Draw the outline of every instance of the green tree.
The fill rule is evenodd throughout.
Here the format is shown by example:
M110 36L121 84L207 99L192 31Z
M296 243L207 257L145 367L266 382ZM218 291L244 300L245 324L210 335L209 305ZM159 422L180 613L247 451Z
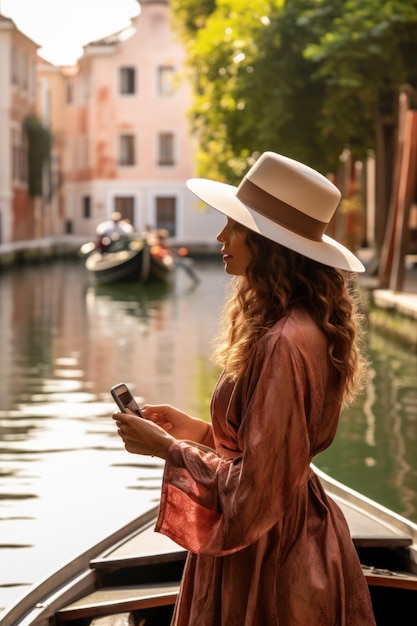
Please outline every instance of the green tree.
M396 112L399 88L404 83L410 83L417 86L417 65L415 61L417 53L417 0L399 0L388 2L377 0L344 0L337 11L324 24L317 13L310 11L309 19L312 28L316 28L318 34L317 41L305 47L305 57L319 66L314 77L325 80L327 87L323 108L326 114L323 120L324 132L333 132L340 127L352 143L362 151L375 141L375 125L378 115L390 115ZM328 1L319 3L325 5Z
M190 116L192 128L199 142L198 167L200 175L236 182L259 152L272 149L300 159L324 171L337 169L339 155L347 143L356 157L364 156L367 150L375 147L377 134L395 130L398 91L401 83L417 84L417 0L393 0L384 3L379 0L253 0L249 4L244 0L176 0L171 5L175 24L184 41L194 93L194 100Z
M311 82L312 62L304 58L303 53L308 37L303 25L294 24L294 8L287 9L283 0L258 0L248 3L244 0L220 0L215 7L211 4L205 16L201 16L202 5L198 2L194 12L188 1L188 8L192 14L199 13L198 23L181 21L183 6L175 2L172 7L186 46L194 93L194 102L191 112L192 127L199 140L198 165L200 174L233 182L239 180L258 153L268 149L274 149L317 164L317 152L320 136L314 129L319 124L315 110L322 99L323 81ZM300 133L305 140L305 132L310 138L300 143L298 139Z

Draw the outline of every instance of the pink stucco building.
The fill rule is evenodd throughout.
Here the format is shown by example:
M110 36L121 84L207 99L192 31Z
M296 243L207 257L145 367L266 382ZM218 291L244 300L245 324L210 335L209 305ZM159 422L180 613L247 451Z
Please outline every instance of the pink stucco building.
M21 33L16 27L13 21L0 15L0 183L0 242L17 241L32 238L36 230L35 215L36 207L28 193L27 143L24 129L25 119L36 110L36 84L37 44Z
M212 244L224 221L216 211L200 205L185 185L187 178L195 176L192 140L187 116L191 100L190 87L185 74L183 47L172 27L168 0L141 0L139 16L133 17L129 28L88 44L76 66L58 68L37 57L37 45L22 35L11 21L4 17L0 23L0 139L12 148L0 164L0 243L73 234L87 240L94 237L96 226L117 210L130 220L139 233L149 227L169 230L171 240L187 244ZM13 154L19 152L22 164L25 160L23 121L31 111L35 111L39 120L53 134L51 161L44 173L42 196L30 197L24 171L19 181L14 170ZM14 62L19 69L18 79L14 75Z
M98 223L108 218L112 211L119 211L132 222L136 230L141 231L148 227L168 229L171 238L184 241L214 238L220 224L219 216L207 209L196 210L195 200L185 186L186 179L194 175L193 149L187 117L190 100L190 89L184 74L184 50L171 28L168 0L142 0L140 14L133 19L130 28L85 46L77 71L67 78L66 131L66 146L64 158L66 215L68 232L90 236Z

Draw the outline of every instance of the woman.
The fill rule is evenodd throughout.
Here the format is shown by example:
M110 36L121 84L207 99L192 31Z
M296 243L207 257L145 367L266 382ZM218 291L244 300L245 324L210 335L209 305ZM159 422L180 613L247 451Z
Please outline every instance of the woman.
M219 235L226 272L234 276L234 287L225 309L224 325L215 356L223 370L211 400L211 425L169 406L144 406L145 420L121 413L113 414L128 452L156 455L166 460L157 529L190 551L172 624L179 626L366 626L375 624L369 593L345 519L336 504L329 499L310 466L313 457L330 445L336 432L341 407L355 396L363 379L364 363L358 348L359 327L354 301L348 291L349 272L364 271L361 262L347 249L323 234L340 200L340 192L322 175L302 164L269 151L260 157L238 187L196 178L187 183L196 196L227 216L227 223Z

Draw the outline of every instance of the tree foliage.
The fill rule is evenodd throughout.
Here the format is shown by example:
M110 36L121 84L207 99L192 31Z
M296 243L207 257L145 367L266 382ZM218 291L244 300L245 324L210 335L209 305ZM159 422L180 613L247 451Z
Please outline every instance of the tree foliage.
M52 137L50 131L44 127L35 115L31 114L26 117L23 126L24 130L27 136L28 150L28 183L29 193L31 197L42 196L43 178L44 165L50 161L52 142Z
M198 159L199 174L236 183L258 153L271 149L299 159L324 171L335 169L344 146L348 144L356 156L363 156L367 150L374 147L376 124L381 115L395 117L399 86L405 82L417 87L417 0L250 0L174 0L171 5L174 22L186 48L194 99L190 115L191 125L199 144Z
M417 54L417 1L401 0L381 3L377 0L345 0L330 22L320 29L320 36L316 43L311 43L305 50L306 58L318 64L318 70L314 78L324 79L327 87L324 104L323 129L325 134L334 133L339 129L346 134L347 139L360 154L373 145L376 116L396 116L399 88L402 84L409 83L417 88L417 65L414 60ZM317 22L317 16L309 15L312 22Z

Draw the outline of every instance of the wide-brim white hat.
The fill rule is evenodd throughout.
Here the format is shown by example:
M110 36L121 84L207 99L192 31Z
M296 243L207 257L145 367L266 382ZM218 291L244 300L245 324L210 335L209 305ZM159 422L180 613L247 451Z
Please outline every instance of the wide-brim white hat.
M238 187L224 183L201 178L192 178L187 181L188 188L199 198L213 208L255 232L286 247L320 263L348 271L361 272L365 271L363 264L350 250L324 233L339 204L341 196L340 190L324 176L315 170L299 162L273 152L265 152L259 158L242 180Z

